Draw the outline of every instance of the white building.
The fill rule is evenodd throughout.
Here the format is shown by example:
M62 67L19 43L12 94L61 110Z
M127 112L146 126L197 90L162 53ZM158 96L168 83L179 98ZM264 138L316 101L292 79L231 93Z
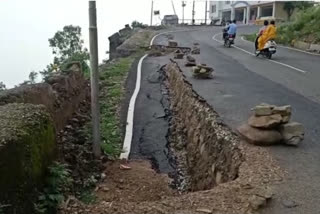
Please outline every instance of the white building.
M284 2L270 1L210 1L210 17L213 23L219 24L223 21L233 20L237 20L238 23L248 24L253 23L257 20L265 19L286 20L289 18L286 12L283 8Z

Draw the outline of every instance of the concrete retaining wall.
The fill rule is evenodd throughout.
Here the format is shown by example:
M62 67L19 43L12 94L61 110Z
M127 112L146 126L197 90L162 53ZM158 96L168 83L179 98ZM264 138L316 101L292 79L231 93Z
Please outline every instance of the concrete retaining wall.
M318 44L313 44L300 41L295 41L293 45L296 48L303 50L312 52L316 52L320 53L320 45Z

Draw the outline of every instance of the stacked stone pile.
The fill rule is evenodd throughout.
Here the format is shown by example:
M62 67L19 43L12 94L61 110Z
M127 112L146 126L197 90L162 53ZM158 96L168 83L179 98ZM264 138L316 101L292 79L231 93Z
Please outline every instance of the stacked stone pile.
M191 51L191 54L200 54L200 50L199 43L194 43Z
M213 68L209 67L205 64L200 64L198 65L193 67L192 71L193 73L193 77L203 79L212 79L213 77L212 72L213 74Z
M196 59L193 57L189 55L187 55L186 60L185 66L190 67L196 66Z
M184 53L179 49L175 51L174 54L174 58L177 59L183 59L184 57Z
M168 42L168 46L172 48L177 47L178 47L178 43L177 42L173 40L169 40Z
M290 122L292 110L290 105L282 106L278 106L266 104L263 103L253 108L252 110L254 114L249 118L247 123L242 125L238 128L238 132L250 143L257 145L264 146L277 144L282 143L289 145L297 146L304 138L304 129L301 123L294 122Z

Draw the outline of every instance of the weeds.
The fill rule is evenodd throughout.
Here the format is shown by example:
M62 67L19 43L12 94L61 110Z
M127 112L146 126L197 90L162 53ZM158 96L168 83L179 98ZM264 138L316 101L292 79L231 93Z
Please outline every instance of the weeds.
M256 33L251 34L243 35L246 40L253 42L255 42L256 36L257 38Z
M102 146L103 152L111 158L113 158L119 155L121 151L121 145L123 137L121 131L119 114L120 106L119 106L124 96L124 84L125 80L134 60L135 56L131 56L133 57L122 58L118 60L114 63L103 68L100 76L101 82L103 86L101 90L100 96L101 118L101 133L103 142Z
M96 202L97 198L97 196L91 191L93 190L84 190L81 194L79 198L83 203L87 204L91 204L95 202Z
M56 162L50 167L49 168L49 174L46 180L46 184L44 189L42 193L39 195L37 203L34 204L36 212L40 214L41 213L56 213L58 207L64 200L64 195L63 193L67 192L70 188L72 184L72 180L69 169L67 169L67 165Z

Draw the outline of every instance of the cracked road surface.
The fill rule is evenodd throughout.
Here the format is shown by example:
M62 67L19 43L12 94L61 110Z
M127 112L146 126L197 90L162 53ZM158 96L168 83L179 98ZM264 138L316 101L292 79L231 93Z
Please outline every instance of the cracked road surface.
M161 65L167 64L167 58L146 58L143 63L141 81L141 87L139 95L136 102L134 118L134 123L132 145L130 156L131 159L141 158L142 157L151 160L153 167L163 173L172 173L173 169L169 162L168 157L167 140L166 138L168 130L168 119L165 110L168 107L164 97L161 91L159 69L160 71Z
M236 41L236 47L226 48L220 43L221 37L221 28L213 27L209 29L200 28L196 31L171 33L180 46L191 47L194 42L199 42L202 54L194 56L199 63L205 63L215 69L216 77L212 80L197 80L192 78L190 70L184 69L188 80L192 83L195 90L211 104L220 115L231 127L235 128L249 117L251 108L262 102L279 105L293 105L293 116L292 120L300 122L305 126L306 132L305 139L298 148L276 146L267 148L279 163L282 168L288 172L287 179L280 185L276 187L278 191L271 203L262 213L275 214L312 214L319 213L320 207L320 190L320 143L320 124L319 120L320 110L320 74L319 70L320 64L320 57L284 48L279 47L277 53L271 61L253 56L253 43L241 40L239 35ZM168 59L158 58L147 58L143 65L144 81L138 100L135 117L140 119L136 121L134 133L143 131L146 136L146 131L150 133L154 142L148 145L140 144L140 151L137 137L134 136L132 152L151 151L159 154L159 164L165 159L165 150L160 146L153 150L157 144L164 145L163 132L167 127L161 118L158 127L151 127L148 121L157 119L152 115L164 115L159 102L161 95L150 99L146 95L151 88L145 88L146 79L150 72L164 64L168 63ZM238 34L255 32L256 27L239 27ZM163 34L155 39L154 44L164 44L167 39ZM289 209L288 202L293 202L298 205ZM153 103L156 108L150 111L144 109L152 109ZM143 108L148 104L151 108ZM183 59L179 63L183 66ZM143 130L142 126L149 127ZM162 168L168 170L166 165Z

